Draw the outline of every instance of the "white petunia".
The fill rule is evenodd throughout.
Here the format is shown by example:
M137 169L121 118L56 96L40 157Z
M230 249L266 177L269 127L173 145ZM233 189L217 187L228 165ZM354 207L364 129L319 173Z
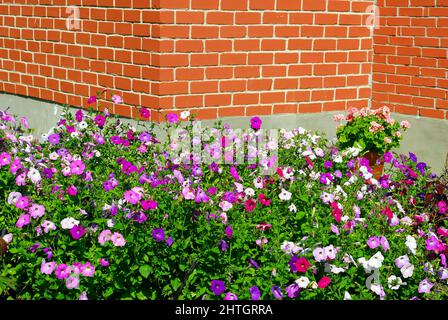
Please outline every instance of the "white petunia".
M182 111L180 114L181 119L185 120L187 118L190 116L190 111Z
M28 173L27 175L30 180L35 184L41 181L41 176L38 170L34 168L31 168Z
M405 281L404 283L400 277L396 277L395 275L391 275L388 279L388 287L392 290L397 290L399 289L401 285L405 285L406 283Z
M81 222L73 218L69 217L70 218L65 218L61 221L61 225L63 229L72 229L76 224L76 226Z
M404 278L410 278L413 274L414 269L414 265L410 264L406 264L408 265L403 266L400 270Z
M284 201L287 201L291 199L292 193L289 192L284 189L283 188L280 194L279 193L279 198Z
M352 298L349 292L346 291L344 294L344 300L352 300Z
M411 253L415 255L416 253L417 244L416 239L409 235L406 238L406 242L405 244L407 248L411 251Z
M79 126L80 129L83 130L87 128L88 126L87 122L83 121L81 121L78 126Z
M303 276L301 277L294 282L300 287L298 288L307 288L310 282L310 281L307 277Z
M293 204L292 204L288 207L290 212L297 212L297 209L295 205Z
M367 264L370 268L375 269L379 269L382 265L383 260L384 262L384 257L379 250L378 252L367 261Z
M255 194L255 193L254 189L250 188L246 188L245 190L245 194L250 197L254 196Z

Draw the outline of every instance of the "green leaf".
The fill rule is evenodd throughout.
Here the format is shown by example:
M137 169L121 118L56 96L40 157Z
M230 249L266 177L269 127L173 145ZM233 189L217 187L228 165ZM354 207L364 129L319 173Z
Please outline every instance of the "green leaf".
M149 275L151 271L151 267L148 265L144 265L139 268L140 275L141 274L144 278L148 278Z
M176 278L170 281L170 282L173 289L175 292L181 285L181 280L178 278Z

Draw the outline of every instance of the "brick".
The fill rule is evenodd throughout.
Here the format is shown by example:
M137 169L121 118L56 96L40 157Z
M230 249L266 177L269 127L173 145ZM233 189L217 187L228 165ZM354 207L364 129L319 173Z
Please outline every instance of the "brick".
M233 104L236 105L245 105L258 104L259 102L259 94L257 93L244 93L238 94L238 93L233 95Z
M234 24L234 14L229 12L224 12L218 11L220 12L211 12L207 13L207 15L206 20L207 24L230 25Z
M191 38L196 39L194 38L201 39L214 38L218 38L219 34L219 27L215 26L192 26L191 29Z
M272 37L274 32L274 27L272 26L248 26L247 29L248 30L247 33L249 38L261 38Z
M204 23L204 13L202 12L189 12L177 11L176 14L176 24L200 24Z
M203 80L205 75L205 73L204 68L177 68L175 72L176 72L176 80Z
M190 85L190 89L191 93L213 93L218 92L218 81L203 81L199 82L192 82Z
M222 53L220 57L220 64L223 65L242 65L246 64L247 58L247 54L243 53Z
M230 105L231 103L232 95L227 93L221 93L219 94L205 95L205 106L221 106Z
M259 51L260 49L260 40L254 39L245 39L243 40L235 40L234 43L234 50L237 51ZM229 52L232 49L228 49ZM231 48L231 43L229 47Z
M258 78L260 75L260 67L258 66L243 66L239 67L235 67L234 74L235 78Z
M282 79L275 79L274 82L274 90L296 89L298 88L298 79L291 79L286 78Z
M251 79L247 81L247 90L252 91L266 91L271 90L273 83L272 79Z
M199 107L203 107L204 103L204 100L202 95L190 95L184 96L180 95L175 97L175 104L176 108L186 108Z
M233 77L233 68L231 67L207 67L205 71L207 80L208 79L228 79Z
M300 10L301 8L301 2L298 0L277 0L276 5L276 9L279 10L291 10L289 11L296 10Z
M266 92L268 93L264 93L260 94L260 103L263 104L270 104L282 102L285 102L285 93L283 92Z
M190 57L190 66L209 66L218 65L218 58L219 58L218 54L212 53L209 53L205 54L191 54Z
M302 89L317 88L322 88L323 86L323 78L319 77L313 77L311 78L301 78L300 81L300 86L298 86Z
M418 109L419 116L427 117L443 119L445 118L445 113L443 110L429 109L423 108Z
M272 106L270 105L260 105L256 106L246 107L246 116L263 115L268 115L272 114Z
M248 64L251 65L257 65L272 64L274 59L274 55L271 53L248 53Z
M307 75L311 76L312 74L312 70L313 66L312 65L308 65L300 64L298 65L293 65L289 66L288 71L288 76L302 76Z
M285 66L262 66L262 77L282 77L286 76L287 72L287 67Z
M314 113L321 112L322 110L322 103L308 103L306 104L299 104L298 109L300 114L301 113Z
M246 81L242 80L232 80L224 81L225 80L221 81L219 87L221 92L230 92L245 91L246 89Z
M237 0L239 1L231 0L221 0L221 7L220 5L221 10L247 10L248 6L248 0Z
M186 82L168 82L166 83L152 83L151 86L151 92L154 94L162 95L173 94L183 94L188 93L188 83Z
M242 24L246 25L255 24L261 24L262 19L261 18L261 13L257 12L237 12L235 15L235 24Z
M219 7L219 0L191 0L191 9L198 9L213 10L217 10Z
M245 108L243 107L228 107L224 108L219 108L218 111L218 117L234 117L238 116L240 117L245 115Z
M220 29L220 37L223 38L242 38L246 36L247 31L247 27L245 26L221 26Z
M175 50L178 52L202 52L204 49L203 42L200 40L177 40L175 44Z
M266 11L263 15L263 24L287 24L288 20L288 15L287 13L277 12L273 12Z
M317 64L315 65L314 66L314 72L313 70L314 75L335 75L337 70L337 65L335 64L323 64L321 65Z
M274 10L275 8L275 0L249 0L249 9L254 10Z
M289 14L289 23L292 24L304 25L307 24L313 24L313 13L305 13L299 12L301 13L295 13L295 12Z
M189 0L152 0L152 8L169 9L188 9L189 7Z
M302 0L302 10L307 11L325 11L326 9L326 4L327 0Z

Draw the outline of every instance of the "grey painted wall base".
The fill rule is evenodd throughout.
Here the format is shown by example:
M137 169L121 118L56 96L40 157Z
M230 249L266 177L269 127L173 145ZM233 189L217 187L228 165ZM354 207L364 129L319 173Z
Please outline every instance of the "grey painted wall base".
M441 173L444 168L446 159L448 152L448 121L436 119L394 114L394 118L399 121L404 120L408 120L412 126L404 135L401 146L397 151L403 153L407 153L410 151L416 154L419 160L425 162L432 167L434 172ZM25 116L28 120L31 127L36 129L36 136L48 132L49 129L55 125L62 112L62 106L30 98L22 97L4 93L0 93L0 110L4 110L9 107L9 112L18 116ZM281 128L290 129L301 126L306 129L320 131L330 138L335 137L336 125L332 117L339 112L329 112L327 113L303 114L290 114L267 116L259 116L263 121L263 128ZM221 119L224 123L228 123L237 128L249 128L249 117L230 117ZM202 125L212 125L215 121L202 121ZM136 121L128 119L123 119L124 122L136 124Z

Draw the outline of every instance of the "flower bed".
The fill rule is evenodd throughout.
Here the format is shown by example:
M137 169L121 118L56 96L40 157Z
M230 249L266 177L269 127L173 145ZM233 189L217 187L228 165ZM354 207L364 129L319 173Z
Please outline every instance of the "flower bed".
M227 125L208 131L204 129L192 139L193 145L200 146L212 161L200 164L187 152L178 157L171 156L180 142L156 140L156 124L140 123L146 127L138 130L109 115L78 110L74 116L68 111L40 143L31 135L25 119L17 120L6 112L1 113L0 154L1 248L0 297L19 299L323 299L447 299L446 228L447 199L446 176L438 177L413 155L384 154L386 168L378 181L373 178L368 161L354 148L339 149L324 137L301 128L280 131L278 145L273 139L264 143L265 150L278 153L276 157L264 153L260 163L252 161L255 156L248 146L244 163L219 163L222 154L230 162L228 140L219 138L218 132L224 132L231 140L237 133ZM258 118L252 118L250 131L243 134L242 141L259 140L262 124ZM180 127L178 115L170 114L166 126L171 129ZM196 123L189 121L180 140L185 140ZM265 175L263 170L274 169L273 174ZM141 115L146 118L149 114L143 108Z

